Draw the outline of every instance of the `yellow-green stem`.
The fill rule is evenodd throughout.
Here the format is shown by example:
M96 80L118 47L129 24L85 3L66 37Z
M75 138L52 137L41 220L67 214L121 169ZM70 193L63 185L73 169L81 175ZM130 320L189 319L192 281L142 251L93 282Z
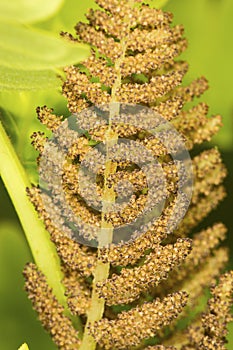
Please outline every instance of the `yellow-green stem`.
M111 118L119 113L119 105L117 105L116 91L121 85L122 76L120 68L125 56L127 45L126 38L121 39L122 54L115 63L115 68L117 77L112 88L109 115L109 125L105 136L106 154L106 158L104 178L103 204L102 209L102 214L101 231L98 243L100 247L112 243L113 226L105 221L105 214L108 210L108 206L115 202L115 193L113 189L108 187L106 181L109 175L116 173L116 164L109 159L108 154L108 149L114 145L117 141L118 137L112 129L112 123ZM104 299L101 299L96 291L96 284L108 278L110 266L110 263L104 263L101 261L100 250L98 252L98 258L96 268L94 272L94 277L92 287L92 292L91 305L89 310L82 344L79 350L95 350L96 346L96 341L89 333L88 326L101 319L104 312L105 303ZM129 2L131 6L135 3L131 0Z
M35 262L40 270L43 272L47 279L49 285L52 287L54 294L61 305L64 306L66 314L71 317L79 330L82 331L81 321L78 319L73 319L68 309L64 292L64 288L61 282L63 275L60 266L60 261L54 246L51 241L48 233L39 219L35 210L28 198L26 192L26 188L31 186L25 172L3 127L0 121L0 174L7 190L10 196L23 228Z

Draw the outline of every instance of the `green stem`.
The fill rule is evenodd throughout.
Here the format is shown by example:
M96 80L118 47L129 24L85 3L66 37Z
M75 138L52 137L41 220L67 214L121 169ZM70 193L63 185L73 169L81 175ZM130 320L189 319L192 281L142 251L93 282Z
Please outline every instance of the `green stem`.
M80 350L94 350L96 347L96 342L94 338L89 334L88 329L88 325L92 324L96 321L97 321L101 319L103 315L105 302L104 299L99 298L99 296L96 291L96 286L97 282L100 282L107 278L109 273L109 265L110 264L101 262L99 258L94 273L93 288L92 292L91 305L87 315L88 317L81 346L80 345Z
M70 316L64 293L64 287L61 282L63 277L60 266L60 261L54 246L50 239L48 232L45 229L42 222L38 218L37 213L26 195L26 188L31 186L25 172L3 127L0 121L0 174L7 190L10 196L23 228L29 245L35 262L40 270L43 272L46 277L49 284L53 290L54 294L59 302L65 309L65 313ZM81 321L73 320L73 321L81 331Z
M104 214L108 211L108 207L110 203L114 203L115 199L115 193L113 189L109 189L107 185L107 181L108 176L116 172L116 164L109 159L108 154L108 149L117 143L118 137L112 129L112 123L111 118L119 112L119 106L111 103L117 102L116 91L121 85L122 76L121 75L121 65L124 59L127 47L127 43L126 38L121 39L122 54L115 63L115 68L117 75L116 79L112 88L109 116L109 127L105 134L106 154L106 158L104 178L104 183L102 217L101 227L102 229L98 241L99 247L101 247L110 244L112 241L113 228L111 224L107 223L104 218ZM100 298L96 291L96 284L103 281L109 277L110 263L103 263L101 260L101 251L99 248L98 253L98 258L96 268L94 272L94 277L92 285L92 291L91 304L87 316L87 320L80 350L96 350L96 341L89 333L88 327L103 317L105 305L105 300ZM134 4L134 0L130 0L129 2L131 6Z
M103 263L101 260L101 251L99 248L98 255L97 264L94 273L93 272L94 277L92 285L93 287L92 291L91 304L87 316L87 320L83 338L80 350L94 350L96 347L96 342L93 337L89 334L88 330L88 326L101 319L104 313L105 301L103 298L100 298L96 290L96 286L98 282L101 282L108 278L110 267L110 263ZM109 203L114 203L115 199L115 192L111 189L108 188L106 180L110 174L114 174L116 170L116 165L108 159L108 145L107 148L107 159L105 165L104 184L103 205L102 212L101 231L98 240L99 247L102 247L112 242L113 226L104 220L104 215L107 211ZM112 143L112 134L106 133L106 144L108 144L108 141Z

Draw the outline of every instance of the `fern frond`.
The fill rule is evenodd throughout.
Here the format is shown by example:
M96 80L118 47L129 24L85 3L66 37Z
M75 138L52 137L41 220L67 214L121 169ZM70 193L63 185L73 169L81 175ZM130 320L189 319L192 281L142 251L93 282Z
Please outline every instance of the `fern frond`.
M152 302L145 303L141 306L139 306L127 312L123 312L114 320L102 319L90 327L90 331L94 336L97 342L106 349L113 349L114 347L118 349L123 349L140 344L140 343L144 338L148 338L152 336L162 327L170 323L173 318L177 317L187 302L188 295L184 292L177 292L166 297L161 301L158 299Z
M175 127L187 149L191 150L197 145L210 140L222 125L221 116L208 117L208 106L202 102L187 109L186 104L201 96L209 87L206 78L200 77L186 86L182 85L182 80L188 70L188 63L176 59L187 47L183 26L172 26L172 14L151 8L137 0L95 0L101 9L89 11L87 15L88 23L79 22L76 26L76 39L66 33L61 34L69 40L88 43L91 47L91 56L81 64L65 68L66 78L62 90L73 116L69 119L54 115L52 110L45 106L37 109L38 118L53 134L53 142L41 133L34 133L31 141L40 154L38 161L44 160L45 170L41 175L41 189L34 187L28 190L30 198L51 236L62 262L67 301L71 312L75 317L79 316L84 328L84 335L78 334L73 324L55 298L44 277L33 264L25 268L26 288L43 324L49 330L59 349L102 350L137 350L184 350L225 349L226 324L230 319L229 312L232 290L232 272L222 275L218 286L211 289L213 296L204 315L197 313L197 320L184 332L177 329L180 319L189 318L190 309L195 307L205 291L221 274L228 260L228 250L219 246L225 238L226 228L221 222L195 233L190 232L225 198L225 190L222 183L227 173L217 149L204 150L193 158L193 194L187 214L188 197L186 192L179 193L180 183L187 189L189 185L186 169L180 158L173 160L173 154L178 156L182 153L174 131ZM142 213L151 214L152 203L163 203L164 207L158 218L149 223L142 221L129 240L120 238L117 245L114 239L114 231L119 227L133 223ZM157 159L162 173L155 173L155 168L146 167L146 174L139 165L141 160L146 160L152 156ZM133 105L145 107L134 124L130 123L131 114L125 106ZM163 118L164 123L169 122L173 129L165 130L160 126L158 114ZM151 186L156 189L155 194L149 197L147 174L151 179ZM160 138L151 132L152 127L161 127ZM129 149L117 142L123 139L129 140ZM131 197L122 209L121 205L127 195ZM48 143L53 151L51 155L45 150ZM93 242L106 243L96 247ZM106 161L105 153L113 157ZM134 142L139 148L130 147ZM183 221L176 227L180 217ZM166 185L161 180L163 174ZM103 151L103 144L108 151Z

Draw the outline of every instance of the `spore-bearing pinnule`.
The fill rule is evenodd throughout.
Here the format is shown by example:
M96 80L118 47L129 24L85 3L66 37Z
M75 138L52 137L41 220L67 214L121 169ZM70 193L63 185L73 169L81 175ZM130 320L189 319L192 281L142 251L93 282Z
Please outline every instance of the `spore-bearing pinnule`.
M190 202L192 191L192 167L189 154L185 147L183 138L170 123L153 110L144 106L119 103L113 103L105 105L91 107L66 119L48 140L40 159L40 185L45 208L49 213L51 220L70 237L82 244L95 247L104 247L100 238L107 226L112 229L112 239L108 244L123 244L135 239L141 234L145 233L156 221L166 207L173 206L173 212L167 225L167 232L174 230L187 211ZM114 193L114 199L108 203L103 197L108 189ZM114 171L106 176L106 165L110 163L115 165Z

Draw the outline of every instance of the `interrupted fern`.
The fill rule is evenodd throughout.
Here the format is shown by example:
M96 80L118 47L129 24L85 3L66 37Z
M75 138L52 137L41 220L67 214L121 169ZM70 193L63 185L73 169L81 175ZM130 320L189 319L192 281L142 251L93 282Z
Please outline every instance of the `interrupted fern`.
M173 162L168 150L155 135L151 135L140 126L130 125L123 121L108 123L99 122L98 113L92 106L103 106L104 113L107 105L130 104L146 106L172 124L183 138L187 149L192 150L194 146L210 139L221 127L221 116L208 117L208 106L202 102L192 107L184 108L187 103L202 95L208 87L207 80L202 76L187 86L180 85L188 69L187 63L176 59L188 46L181 26L172 26L172 14L148 6L141 1L131 0L95 0L101 9L89 11L87 15L88 22L76 24L77 39L66 33L61 33L70 40L91 44L91 56L80 65L65 68L66 80L63 85L63 94L67 98L69 111L76 115L83 130L76 139L70 134L64 134L63 117L54 115L52 110L46 107L38 108L38 117L59 139L71 138L64 163L57 168L56 159L47 157L45 152L47 139L41 132L32 134L33 144L40 154L39 161L43 156L48 167L61 173L66 201L76 215L96 228L104 228L111 234L115 228L134 220L144 208L147 197L147 182L142 170L130 161L116 160L106 162L102 168L98 168L97 190L104 201L114 203L116 199L116 185L121 180L129 180L134 187L135 194L123 211L104 211L104 214L88 205L86 199L93 199L93 189L80 183L78 172L82 162L94 172L102 154L95 146L101 143L116 144L118 139L125 138L136 141L158 158L166 178L166 202L160 217L143 233L128 241L95 248L79 243L74 239L71 227L58 210L63 198L54 185L44 191L38 187L32 187L28 192L32 202L51 236L61 260L68 306L73 315L80 318L83 328L77 330L73 321L57 301L42 272L32 262L25 267L26 289L43 325L50 333L58 348L66 350L75 349L87 350L102 349L153 349L162 350L225 349L227 324L230 320L230 308L233 285L233 272L221 275L218 286L213 287L228 261L227 249L218 246L225 239L226 229L222 223L216 223L212 226L193 234L193 230L218 204L226 196L222 183L227 173L218 150L214 148L202 152L192 159L194 178L193 194L188 211L178 227L172 225L184 209L183 204L175 206L178 193L178 163ZM204 315L197 311L195 317L190 315L210 285L212 294ZM186 319L185 329L181 331L179 325L180 319ZM88 153L94 150L96 159L88 158ZM174 140L171 136L169 147L174 148ZM88 239L96 238L93 230ZM163 193L157 192L158 197L163 199ZM121 190L126 191L123 182Z

